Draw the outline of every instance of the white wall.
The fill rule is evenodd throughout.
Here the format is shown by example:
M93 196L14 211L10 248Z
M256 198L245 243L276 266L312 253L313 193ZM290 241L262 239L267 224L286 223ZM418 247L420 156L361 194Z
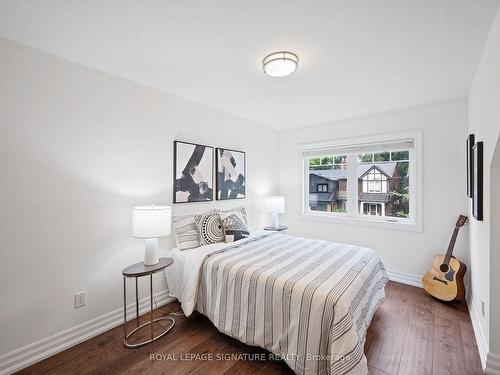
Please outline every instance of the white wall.
M287 212L280 221L290 226L291 232L308 237L313 237L371 247L377 250L389 270L420 276L429 268L434 254L445 252L458 214L467 213L466 199L464 142L466 130L466 99L457 99L436 104L369 116L310 127L280 132L278 137L279 149L279 190L286 198ZM299 218L300 200L298 143L323 141L374 134L380 134L415 129L423 129L423 233L340 224L329 222L311 221ZM462 231L456 244L455 255L467 262L467 231Z
M121 268L143 259L143 241L130 237L131 208L141 203L172 204L173 140L178 139L247 151L247 199L223 203L218 202L174 205L173 214L203 211L212 207L224 208L244 204L248 207L251 226L258 227L266 223L267 216L261 212L262 195L275 193L277 182L276 132L267 128L167 94L4 40L0 39L0 261L2 268L0 275L1 306L0 311L0 355L123 306ZM73 293L82 290L88 291L88 306L73 310ZM164 274L156 277L157 291L165 287ZM162 247L169 248L173 239L161 241Z
M500 355L500 291L498 287L500 280L498 273L500 269L500 177L500 136L497 141L491 163L490 174L490 226L491 230L490 235L490 278L489 283L494 286L490 290L490 305L489 314L491 321L489 339L490 351ZM497 112L498 120L500 117ZM500 95L498 98L500 104Z
M496 16L471 88L468 100L468 131L475 134L477 140L484 142L484 220L480 222L471 219L470 228L470 243L472 303L478 313L481 332L491 352L500 353L500 292L498 288L500 284L499 270L500 262L500 242L493 243L494 235L498 239L500 218L498 210L490 210L495 201L494 196L500 195L500 188L494 181L489 169L495 166L492 163L495 148L500 131L500 10ZM481 300L486 301L486 316L481 316ZM499 162L495 168L500 167Z

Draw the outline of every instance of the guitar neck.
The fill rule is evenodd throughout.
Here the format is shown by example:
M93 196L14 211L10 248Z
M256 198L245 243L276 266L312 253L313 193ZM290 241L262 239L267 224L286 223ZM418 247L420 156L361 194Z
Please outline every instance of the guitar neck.
M448 264L451 258L454 248L456 240L458 235L459 229L459 227L455 227L455 228L450 241L445 257L443 264Z

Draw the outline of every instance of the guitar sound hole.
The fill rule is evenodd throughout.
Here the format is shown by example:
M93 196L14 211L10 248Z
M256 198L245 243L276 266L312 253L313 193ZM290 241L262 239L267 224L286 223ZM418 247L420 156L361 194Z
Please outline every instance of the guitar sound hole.
M440 271L444 273L447 273L449 270L449 266L446 264L441 264L440 267Z

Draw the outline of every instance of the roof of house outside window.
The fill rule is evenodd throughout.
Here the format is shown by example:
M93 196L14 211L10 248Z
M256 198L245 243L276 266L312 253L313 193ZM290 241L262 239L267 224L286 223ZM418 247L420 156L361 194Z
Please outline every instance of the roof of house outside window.
M316 193L310 193L309 196L309 201L310 203L323 202L330 202L334 200L336 194L332 193L322 192L318 192Z
M375 167L387 176L392 177L395 171L397 163L395 162L387 162L383 163L368 163L358 164L357 169L357 173L358 179L362 178L369 170ZM346 179L347 177L345 169L332 169L330 170L313 170L309 173L332 180Z
M388 193L361 193L359 199L360 201L365 202L370 202L377 203L379 202L384 203L389 201L390 199L390 194Z

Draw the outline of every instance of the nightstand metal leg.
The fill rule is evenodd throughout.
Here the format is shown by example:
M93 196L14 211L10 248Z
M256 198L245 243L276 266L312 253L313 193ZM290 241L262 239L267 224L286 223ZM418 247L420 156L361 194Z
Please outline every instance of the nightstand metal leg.
M126 326L127 321L126 306L126 277L123 277L123 292L124 310L124 327L123 325L124 331L124 336L126 339L127 335L127 331Z
M150 310L151 330L151 340L152 342L154 338L153 329L154 318L153 315L153 276L151 273L150 278L150 304L151 312Z
M138 292L138 277L135 277L135 284L136 302L136 323L137 327L140 325L139 320L139 309Z

